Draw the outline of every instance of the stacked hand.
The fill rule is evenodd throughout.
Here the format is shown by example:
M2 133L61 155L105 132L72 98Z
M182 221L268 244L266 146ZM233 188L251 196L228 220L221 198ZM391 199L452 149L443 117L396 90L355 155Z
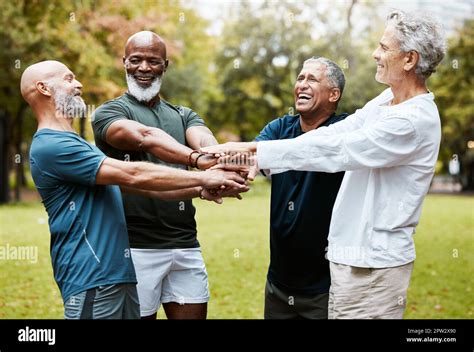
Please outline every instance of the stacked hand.
M240 200L242 198L240 194L249 190L246 180L253 180L259 171L255 156L256 148L256 142L242 143L230 142L228 143L201 148L200 152L207 155L199 157L199 168L204 169L210 167L206 172L209 175L208 180L211 184L206 184L201 193L201 197L218 203L222 203L222 197L234 197ZM222 182L220 185L215 186L213 177L217 183ZM220 171L220 175L215 173Z
M201 197L208 200L221 204L223 197L234 197L238 199L242 199L239 193L247 192L249 188L245 179L242 175L234 171L226 170L216 167L217 165L203 172L204 179L203 180L203 189L201 192Z
M257 142L229 142L222 144L205 147L200 150L202 153L213 154L216 156L221 156L240 153L256 153Z
M211 168L214 169L221 169L231 171L239 172L240 175L250 180L253 180L259 172L259 170L255 153L257 142L230 142L228 143L201 148L201 153L206 153L219 158L216 165Z

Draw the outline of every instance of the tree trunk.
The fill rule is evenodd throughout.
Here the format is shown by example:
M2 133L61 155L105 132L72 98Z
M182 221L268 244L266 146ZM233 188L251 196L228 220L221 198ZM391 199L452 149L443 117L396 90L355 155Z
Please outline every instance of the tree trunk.
M466 182L464 188L465 191L473 191L474 189L474 162L471 162L466 165Z
M15 197L15 201L19 202L21 199L21 187L23 183L24 179L24 159L23 154L21 149L23 142L23 121L24 113L26 109L26 105L22 104L19 109L16 120L17 126L17 131L15 145L15 150L16 154L14 157L14 161L16 165L16 172Z

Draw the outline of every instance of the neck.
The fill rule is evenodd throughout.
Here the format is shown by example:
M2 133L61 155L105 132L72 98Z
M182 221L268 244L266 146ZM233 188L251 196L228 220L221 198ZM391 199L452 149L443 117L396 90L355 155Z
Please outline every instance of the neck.
M158 93L153 99L145 103L147 106L152 107L159 103L160 101L160 97Z
M406 77L400 81L396 84L390 85L394 97L391 103L391 105L399 104L416 96L421 94L425 94L429 91L426 86L426 82L419 79L415 76L410 77Z
M152 107L159 103L161 99L159 93L153 98L151 100L147 101L141 101L137 99L134 95L129 92L131 91L127 91L128 94L134 98L140 103L145 105L149 107Z
M307 132L313 130L317 128L327 120L334 112L334 110L330 111L325 111L318 113L319 112L310 114L300 113L300 122L301 128L303 132Z
M38 123L38 130L44 128L61 131L75 132L73 125L73 118L57 115L56 110L52 111L46 111L36 112Z

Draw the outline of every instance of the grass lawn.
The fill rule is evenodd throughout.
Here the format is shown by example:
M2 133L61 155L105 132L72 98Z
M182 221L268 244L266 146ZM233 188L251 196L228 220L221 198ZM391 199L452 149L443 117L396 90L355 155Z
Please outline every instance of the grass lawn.
M211 294L208 318L263 318L263 293L269 259L268 231L269 213L269 189L266 183L258 182L254 189L244 196L244 200L226 199L223 206L196 200L199 237L208 269ZM474 197L458 196L430 195L425 202L420 224L415 235L417 258L409 292L406 318L474 318L473 272L474 266ZM62 318L63 310L59 291L53 279L49 251L49 234L46 215L40 203L26 203L0 207L0 246L37 246L38 258L36 263L23 260L0 260L0 318ZM161 308L159 316L164 317Z

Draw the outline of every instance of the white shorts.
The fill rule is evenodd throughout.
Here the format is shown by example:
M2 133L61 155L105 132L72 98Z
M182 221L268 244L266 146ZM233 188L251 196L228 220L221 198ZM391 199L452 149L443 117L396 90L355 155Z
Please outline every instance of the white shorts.
M137 287L140 304L140 312L141 316L148 316L156 313L162 303L176 302L180 304L195 303L205 303L209 301L208 276L200 248L178 249L137 249L131 248L132 259L135 267L138 284Z

